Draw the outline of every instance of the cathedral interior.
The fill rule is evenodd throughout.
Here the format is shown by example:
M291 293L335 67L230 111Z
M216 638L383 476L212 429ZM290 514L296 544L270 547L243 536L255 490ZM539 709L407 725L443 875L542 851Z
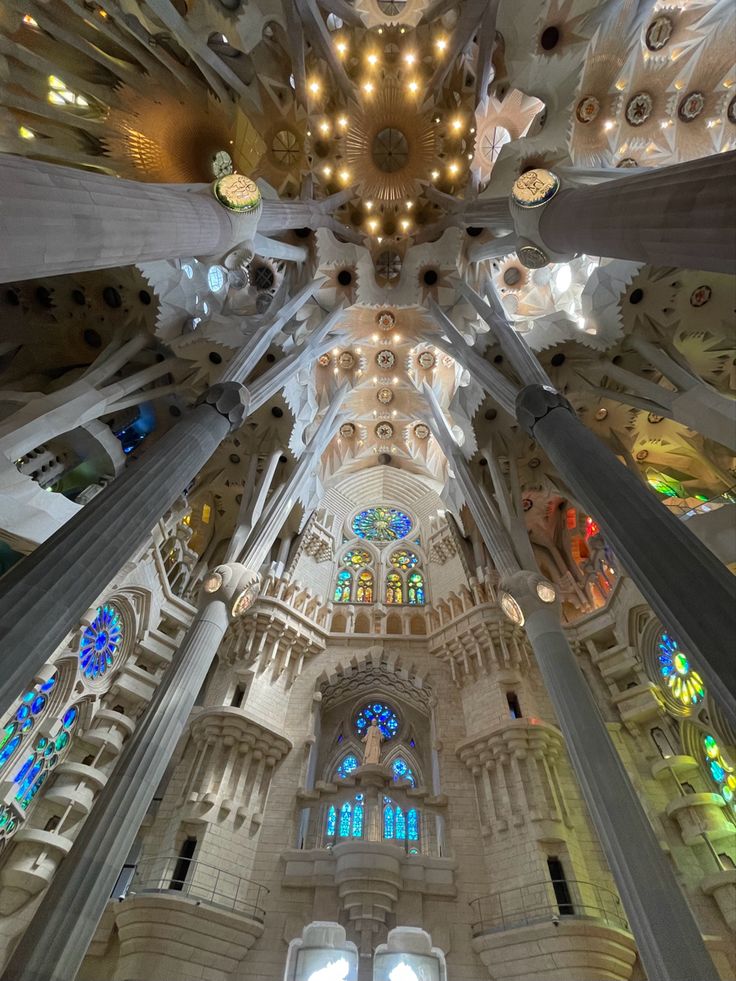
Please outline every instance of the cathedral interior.
M0 8L0 790L0 981L706 981L736 978L736 5L726 0L4 0Z

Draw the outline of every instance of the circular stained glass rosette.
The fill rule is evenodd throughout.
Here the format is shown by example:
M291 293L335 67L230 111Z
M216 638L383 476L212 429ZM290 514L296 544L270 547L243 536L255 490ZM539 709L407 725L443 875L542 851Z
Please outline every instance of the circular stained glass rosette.
M393 391L389 388L380 388L377 392L377 400L381 403L385 405L389 404L393 399Z
M387 422L381 422L376 425L374 431L376 436L379 440L386 441L392 439L394 432L393 426Z
M411 532L412 526L411 518L403 512L395 508L381 507L377 506L366 509L355 515L352 524L352 530L355 535L368 541L383 542L396 541L405 537Z
M429 427L426 424L420 423L414 427L414 433L415 437L421 440L425 440L429 437L430 433Z
M214 183L213 190L216 198L228 210L239 213L246 213L256 210L261 203L261 193L254 181L244 175L236 174L229 174L220 178Z
M350 549L343 557L343 563L355 569L359 569L370 564L371 560L370 554L364 549Z
M120 615L113 606L106 604L98 609L93 621L83 632L80 644L80 663L83 674L89 679L94 680L105 674L112 664L123 637L122 625Z
M399 569L404 572L414 568L418 564L419 560L417 555L407 549L402 549L391 554L390 562L393 567Z
M576 110L576 118L580 123L587 124L595 120L599 114L600 110L600 102L595 96L585 96L578 104Z
M395 326L396 320L395 315L390 311L385 310L378 313L376 321L379 328L385 331L389 331Z
M683 122L691 122L701 115L705 106L705 98L702 92L698 91L692 91L685 96L678 106L678 117Z
M394 711L388 706L380 702L371 702L363 707L358 713L355 720L355 728L360 739L364 736L373 719L377 720L378 725L386 740L393 738L399 730L399 721Z
M341 425L339 432L341 437L346 439L350 439L354 437L355 433L355 426L350 423L345 423Z
M431 352L427 350L420 352L417 358L417 362L422 369L429 370L435 367L436 360L435 355Z
M710 286L706 285L702 285L698 287L691 293L689 302L692 307L697 308L704 306L710 301L712 294L712 290Z
M653 101L651 95L645 91L634 94L627 104L625 112L626 119L631 126L637 127L642 125L648 120L652 113L653 109Z
M688 657L679 647L676 641L667 633L663 632L660 637L658 645L658 659L661 675L664 683L674 698L682 705L688 707L698 704L703 698L705 694L703 682L699 674L692 669Z
M660 15L651 22L646 31L645 40L646 47L651 51L655 52L660 50L665 47L672 35L674 27L672 19L665 15Z
M393 352L386 349L378 352L375 359L378 366L383 369L389 369L393 367L395 363L395 356Z
M545 204L554 197L560 187L560 182L558 177L550 171L542 168L537 168L526 172L515 181L512 191L512 199L520 208L529 209L539 207Z

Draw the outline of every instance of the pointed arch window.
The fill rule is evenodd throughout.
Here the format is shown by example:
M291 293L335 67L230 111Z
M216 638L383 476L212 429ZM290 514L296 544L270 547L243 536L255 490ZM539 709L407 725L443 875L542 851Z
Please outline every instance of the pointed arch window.
M374 582L373 575L369 570L364 570L358 574L356 593L356 603L373 603L373 588Z
M407 587L408 601L410 605L424 605L425 601L424 586L424 580L422 574L418 572L412 572L409 576L407 582Z
M390 840L414 842L419 842L419 816L415 807L405 811L389 797L384 797L383 820L383 839Z
M338 811L332 804L328 810L326 825L326 831L327 837L354 838L359 838L363 836L364 819L364 794L357 794L353 801L345 801Z
M352 585L353 579L352 574L346 570L342 570L338 573L334 597L334 601L340 603L349 603L351 600Z
M395 572L390 572L386 578L386 603L390 605L397 605L403 603L403 584L401 576Z
M330 805L328 811L326 829L327 837L334 837L336 833L337 821L337 811L334 805Z

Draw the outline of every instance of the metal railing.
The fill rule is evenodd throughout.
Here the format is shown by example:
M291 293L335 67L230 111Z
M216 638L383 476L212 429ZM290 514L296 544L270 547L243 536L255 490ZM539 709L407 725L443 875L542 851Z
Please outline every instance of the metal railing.
M267 887L229 871L223 870L208 864L174 855L165 855L143 860L137 866L126 893L126 897L144 894L177 892L200 903L241 913L260 922L265 920L264 901L269 891Z
M545 922L563 922L570 919L582 919L593 920L611 927L628 930L628 924L622 910L619 898L611 891L594 883L581 880L545 880L502 891L496 894L477 898L469 902L474 915L471 926L474 937L522 926Z

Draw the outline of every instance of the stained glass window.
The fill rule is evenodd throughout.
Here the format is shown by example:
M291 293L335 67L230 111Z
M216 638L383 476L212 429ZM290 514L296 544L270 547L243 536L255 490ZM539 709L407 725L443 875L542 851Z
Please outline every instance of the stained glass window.
M409 840L414 841L418 840L419 836L418 815L416 809L410 809L407 815L407 836Z
M418 564L419 560L418 556L413 552L407 549L400 549L392 554L390 559L391 565L395 568L399 569L403 572L407 572Z
M326 832L328 837L332 837L336 834L337 813L336 808L331 804L328 810Z
M355 726L358 736L362 738L375 717L386 741L391 739L397 732L399 728L399 721L394 711L383 703L373 702L364 706L359 712L355 720Z
M352 529L355 535L368 541L385 542L395 541L405 537L410 533L412 526L411 518L399 509L382 507L372 507L358 513L353 520Z
M363 796L359 794L356 798L356 803L353 814L352 837L362 837L363 831L363 814L364 810L362 800L363 802Z
M341 807L339 813L339 825L338 836L343 838L363 836L364 812L364 794L357 794L353 803L346 801ZM335 836L335 825L337 821L337 813L333 816L336 820L332 821L334 806L328 810L327 825L327 837Z
M94 620L84 631L80 644L80 663L84 676L92 680L102 676L112 666L115 655L123 638L122 624L120 615L112 605L107 604L98 608Z
M675 699L685 706L696 705L703 698L705 693L703 683L699 674L692 669L688 658L675 641L668 633L664 632L660 636L658 646L659 652L658 659L663 680Z
M361 603L373 603L373 574L369 571L365 570L359 574L357 581L356 596L356 602Z
M394 781L403 780L408 780L412 786L415 786L416 782L413 772L404 759L400 757L395 759L391 765Z
M384 806L383 821L383 837L386 839L394 839L394 811L392 803Z
M52 739L42 736L37 739L33 752L28 756L18 772L12 777L17 786L15 800L23 810L27 808L47 778L50 772L59 763L60 755L69 745L71 738L70 734L77 722L78 712L77 707L70 707L61 719L62 730Z
M406 819L403 811L401 807L397 806L395 812L395 834L397 839L402 840L406 840Z
M407 582L407 591L408 601L410 605L424 605L425 600L424 591L424 582L423 577L419 572L414 572L409 575Z
M419 816L417 810L413 808L406 812L399 806L394 804L390 797L384 797L383 822L383 839L394 839L398 841L419 841ZM411 853L416 853L417 849L413 849Z
M25 692L14 715L6 724L0 732L0 769L4 766L15 754L35 725L44 714L48 706L48 698L50 691L56 686L57 680L55 675L46 681Z
M364 549L350 549L343 557L343 563L355 569L359 569L371 563L371 555Z
M401 576L398 573L394 572L388 574L386 578L386 603L392 605L403 604L403 584Z
M703 738L704 758L706 768L711 778L718 788L719 792L730 807L731 811L736 814L736 775L733 767L724 756L719 744L712 734L708 734Z
M359 762L357 758L354 754L350 754L343 758L343 759L338 766L336 772L339 779L343 779L355 770L359 766Z
M338 573L336 586L334 596L334 601L340 603L347 603L351 601L352 575L348 570L343 570Z
M351 824L352 808L350 802L345 802L342 806L340 812L340 818L339 833L341 837L350 837Z

